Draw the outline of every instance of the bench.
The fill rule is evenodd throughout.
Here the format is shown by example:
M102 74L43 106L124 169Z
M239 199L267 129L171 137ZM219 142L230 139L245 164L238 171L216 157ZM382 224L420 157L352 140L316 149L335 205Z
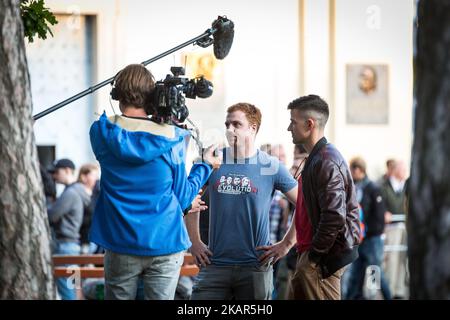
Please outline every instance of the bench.
M52 256L54 267L54 275L56 278L61 277L69 277L77 272L81 278L104 278L104 254L89 254L87 255L54 255ZM189 253L186 253L184 257L184 261L181 269L180 276L194 276L198 274L199 268L195 264L193 256ZM95 265L94 267L86 265ZM73 268L75 264L77 267ZM65 265L71 265L69 266L63 266Z

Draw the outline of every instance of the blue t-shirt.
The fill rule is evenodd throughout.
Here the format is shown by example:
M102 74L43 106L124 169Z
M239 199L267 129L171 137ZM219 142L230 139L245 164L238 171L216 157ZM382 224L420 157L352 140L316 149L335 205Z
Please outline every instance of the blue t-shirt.
M270 244L269 221L269 210L275 189L285 193L297 186L297 182L279 160L259 150L252 158L233 160L228 147L224 152L223 164L211 174L209 181L210 197L210 207L209 249L213 252L212 264L219 265L259 265L258 257L263 252L257 252L255 247Z

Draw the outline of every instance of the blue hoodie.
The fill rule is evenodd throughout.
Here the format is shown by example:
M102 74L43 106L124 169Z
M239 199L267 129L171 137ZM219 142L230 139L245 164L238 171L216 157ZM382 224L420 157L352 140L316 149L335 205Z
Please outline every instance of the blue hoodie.
M96 206L90 232L90 240L106 249L117 253L144 256L156 256L169 254L188 249L191 245L183 220L183 212L191 203L211 174L211 167L205 163L195 164L187 178L185 166L185 147L184 138L189 132L176 127L174 139L141 131L128 131L113 123L103 114L98 121L94 122L90 130L90 138L93 151L101 166L101 190Z

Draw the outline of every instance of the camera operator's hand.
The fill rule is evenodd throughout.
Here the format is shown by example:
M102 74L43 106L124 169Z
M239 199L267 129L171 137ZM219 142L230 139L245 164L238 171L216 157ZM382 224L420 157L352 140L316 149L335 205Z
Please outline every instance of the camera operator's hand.
M212 256L212 253L204 243L200 240L196 241L193 241L191 246L189 250L194 258L195 258L195 262L199 267L203 266L204 267L211 263L209 259L210 256Z
M215 169L219 168L222 162L222 160L220 156L218 155L214 155L214 152L218 149L218 145L216 144L214 144L204 150L203 153L202 157L203 161L211 165Z
M199 194L196 196L191 205L191 209L188 212L188 214L194 212L198 212L206 210L208 208L204 201L201 200L202 189L200 189Z

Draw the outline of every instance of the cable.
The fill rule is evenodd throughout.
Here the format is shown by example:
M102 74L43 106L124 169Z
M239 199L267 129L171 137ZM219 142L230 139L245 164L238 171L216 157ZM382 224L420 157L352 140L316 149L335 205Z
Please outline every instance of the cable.
M117 115L117 113L116 113L111 100L112 100L110 95L109 98L110 105L113 111L114 115Z

